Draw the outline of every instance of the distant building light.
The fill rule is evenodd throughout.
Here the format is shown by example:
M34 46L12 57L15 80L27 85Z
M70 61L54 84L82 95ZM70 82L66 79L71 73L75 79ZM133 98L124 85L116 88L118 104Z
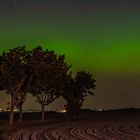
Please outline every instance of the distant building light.
M30 113L37 112L41 112L37 110L25 110L27 111L23 111L26 112Z
M102 109L98 109L96 110L102 112L104 110Z
M18 112L18 109L14 109L14 112Z
M66 109L62 109L58 110L58 112L65 113L66 111Z

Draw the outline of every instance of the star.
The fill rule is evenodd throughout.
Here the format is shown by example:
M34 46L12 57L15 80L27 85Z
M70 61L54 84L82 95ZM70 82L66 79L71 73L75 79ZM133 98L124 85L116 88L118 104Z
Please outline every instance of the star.
M17 8L17 2L15 1L12 2L12 7L15 8Z
M15 1L12 3L15 5L18 3Z

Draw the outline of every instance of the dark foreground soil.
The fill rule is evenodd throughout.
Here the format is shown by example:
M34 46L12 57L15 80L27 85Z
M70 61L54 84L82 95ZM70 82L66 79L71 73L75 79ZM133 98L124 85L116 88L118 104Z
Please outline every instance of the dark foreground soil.
M6 113L1 113L0 118L0 124L1 126L0 131L1 135L5 135L6 140L10 139L15 140L24 140L28 139L33 140L79 140L77 139L86 140L140 140L140 110L138 109L125 109L123 110L114 110L98 112L94 111L86 110L82 110L80 114L78 119L74 121L68 121L66 116L64 113L48 112L45 113L46 119L45 123L43 124L40 123L40 119L41 113L24 113L23 123L19 124L18 121L18 114L15 114L15 118L13 127L11 129L9 126L7 122L8 118L8 114ZM1 136L0 140L2 140Z

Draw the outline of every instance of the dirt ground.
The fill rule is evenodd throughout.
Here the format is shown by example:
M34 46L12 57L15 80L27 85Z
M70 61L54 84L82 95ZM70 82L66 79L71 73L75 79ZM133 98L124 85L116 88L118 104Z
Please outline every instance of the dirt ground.
M44 124L41 124L39 118L40 118L40 114L24 114L24 121L22 124L16 123L12 129L4 129L6 130L4 134L5 134L9 137L5 138L8 140L140 140L140 110L120 110L114 111L94 112L86 110L80 114L80 115L78 119L74 121L69 121L64 118L66 118L65 114L55 114L55 112L51 113L46 112L46 120ZM5 121L1 122L2 124L6 123ZM2 140L1 137L0 140Z

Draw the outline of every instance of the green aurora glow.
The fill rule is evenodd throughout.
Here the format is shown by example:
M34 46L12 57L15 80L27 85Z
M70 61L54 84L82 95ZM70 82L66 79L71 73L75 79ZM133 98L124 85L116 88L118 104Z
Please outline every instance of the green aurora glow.
M73 69L76 70L81 70L81 69L98 72L117 73L140 73L140 58L139 56L140 52L140 26L140 19L138 19L138 15L135 13L127 13L123 14L119 13L97 13L95 14L89 15L87 18L86 15L77 18L77 20L75 16L70 18L66 17L60 17L62 18L54 17L46 17L46 19L41 18L37 21L34 17L31 21L28 17L26 21L22 19L14 19L17 21L6 22L0 23L0 41L1 51L6 50L13 47L21 45L25 45L29 48L32 48L38 45L40 45L51 50L55 50L57 53L66 55L66 59L69 64L73 64Z

